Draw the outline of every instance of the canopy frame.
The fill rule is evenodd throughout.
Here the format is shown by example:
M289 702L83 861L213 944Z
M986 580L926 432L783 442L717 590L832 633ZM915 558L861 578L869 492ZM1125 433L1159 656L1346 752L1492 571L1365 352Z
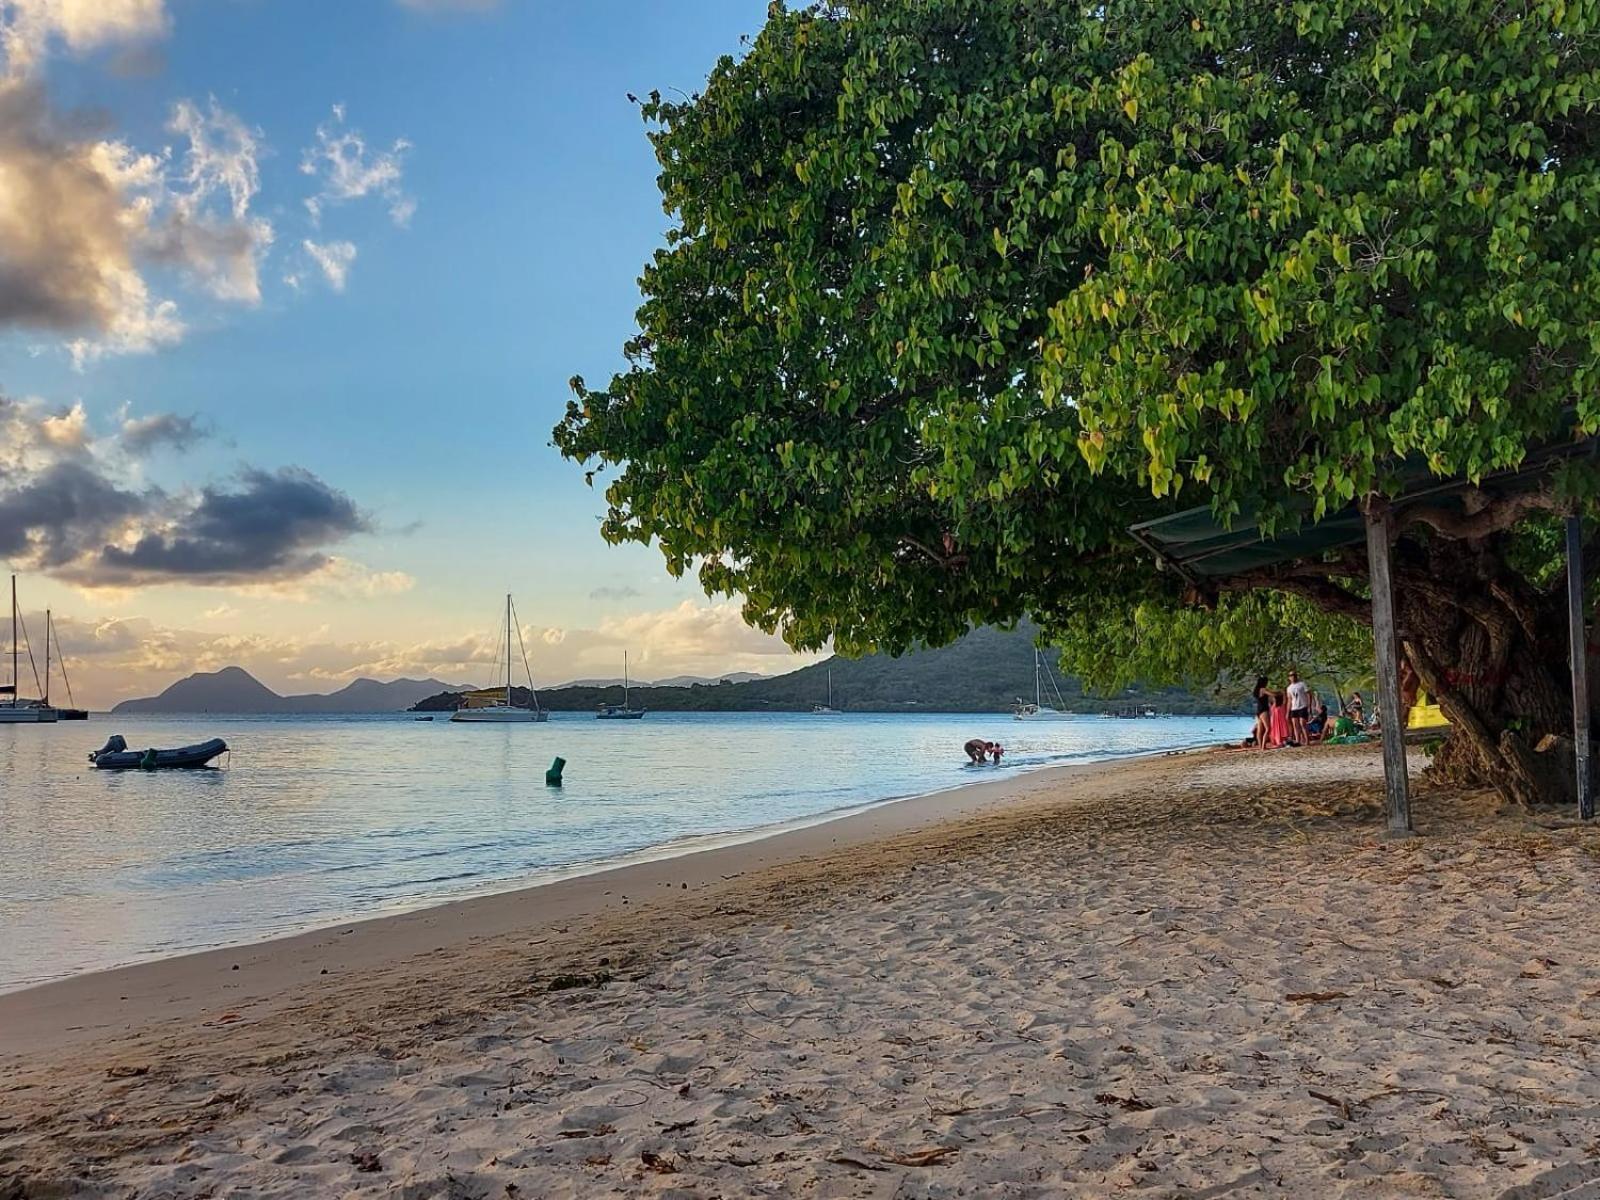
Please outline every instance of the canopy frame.
M1520 466L1475 479L1460 477L1442 481L1414 465L1393 498L1375 492L1338 513L1282 533L1264 536L1253 516L1232 527L1220 524L1207 506L1128 526L1127 533L1162 565L1197 590L1261 570L1288 565L1365 542L1380 704L1386 800L1386 837L1414 837L1401 710L1400 637L1396 622L1391 557L1401 517L1424 501L1458 500L1470 490L1489 489L1513 493L1533 490L1559 463L1585 454L1593 458L1600 444L1587 437L1538 448ZM1575 511L1567 517L1565 546L1569 649L1573 696L1576 785L1580 819L1594 820L1595 808L1586 656L1588 639L1584 608L1582 521Z

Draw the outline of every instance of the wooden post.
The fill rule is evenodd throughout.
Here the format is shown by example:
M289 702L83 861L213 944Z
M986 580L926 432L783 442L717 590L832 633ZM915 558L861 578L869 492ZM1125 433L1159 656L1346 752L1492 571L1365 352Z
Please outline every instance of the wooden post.
M1587 635L1584 614L1584 596L1581 516L1571 515L1566 520L1566 539L1569 645L1573 700L1577 795L1580 819L1591 820L1595 815L1591 761L1589 692L1587 680Z
M1387 798L1387 836L1394 838L1412 837L1407 769L1399 681L1399 656L1390 555L1394 526L1388 502L1374 495L1364 504L1379 703L1382 720L1382 745Z

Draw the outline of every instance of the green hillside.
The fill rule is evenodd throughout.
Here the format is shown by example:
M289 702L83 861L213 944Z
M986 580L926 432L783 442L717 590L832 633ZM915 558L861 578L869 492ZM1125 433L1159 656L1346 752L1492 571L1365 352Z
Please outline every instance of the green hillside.
M835 708L859 711L1009 712L1018 697L1033 698L1033 629L1025 627L1010 632L985 627L945 648L910 652L898 658L878 654L852 660L838 657L779 677L744 682L633 689L631 703L657 711L805 711L826 701L831 668ZM1067 709L1086 712L1147 706L1162 712L1205 713L1241 711L1239 688L1204 695L1180 689L1132 689L1109 698L1085 695L1074 679L1062 679L1061 690ZM540 691L540 704L553 711L585 711L604 703L622 703L622 687L575 686ZM417 704L417 711L450 711L458 705L455 694L443 693ZM519 703L528 703L525 689L513 689Z

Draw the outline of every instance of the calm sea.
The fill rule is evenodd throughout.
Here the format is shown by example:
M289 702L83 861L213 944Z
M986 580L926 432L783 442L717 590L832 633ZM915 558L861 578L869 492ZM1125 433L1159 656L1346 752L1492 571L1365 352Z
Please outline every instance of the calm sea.
M972 735L994 738L1008 745L1005 773L1243 737L1245 718L1082 719L1046 725L982 715L886 715L652 714L639 722L597 722L589 714L557 714L543 726L464 726L394 714L368 717L108 717L51 726L0 726L0 991L92 969L265 937L505 888L662 847L773 826L995 776L963 768L962 743ZM221 735L233 749L225 769L196 772L98 772L85 759L110 733L122 733L131 748L184 745ZM563 789L546 789L543 772L558 753L569 761Z

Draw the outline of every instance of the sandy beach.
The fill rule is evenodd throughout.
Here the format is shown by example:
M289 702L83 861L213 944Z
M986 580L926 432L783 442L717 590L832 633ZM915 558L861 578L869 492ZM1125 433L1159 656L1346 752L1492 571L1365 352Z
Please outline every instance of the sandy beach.
M1527 1197L1600 1195L1600 1076L1596 1072L1596 833L1498 810L1492 798L1416 788L1417 840L1382 842L1376 755L1359 749L1269 753L1215 752L1027 776L891 806L764 840L344 928L74 979L0 998L0 1197L109 1196L870 1196L1253 1195Z

